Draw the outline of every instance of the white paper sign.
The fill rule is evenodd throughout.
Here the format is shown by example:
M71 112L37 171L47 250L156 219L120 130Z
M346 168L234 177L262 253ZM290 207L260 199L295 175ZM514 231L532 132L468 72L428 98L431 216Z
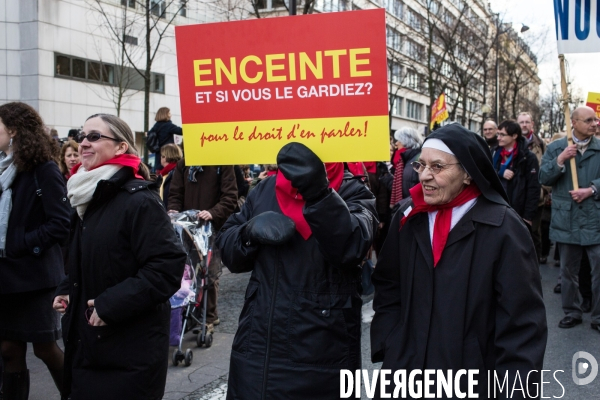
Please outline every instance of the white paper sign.
M556 34L559 54L576 53L591 53L600 52L600 0L554 0L554 6Z
M183 142L183 136L181 135L174 134L174 143L179 146L181 146Z

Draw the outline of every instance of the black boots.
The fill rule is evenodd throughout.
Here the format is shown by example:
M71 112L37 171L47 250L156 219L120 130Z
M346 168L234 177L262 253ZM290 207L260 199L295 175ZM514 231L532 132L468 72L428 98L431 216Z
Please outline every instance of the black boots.
M3 386L2 384L3 400L27 400L29 395L30 380L29 373L29 369L18 373L11 373L3 372L2 376Z

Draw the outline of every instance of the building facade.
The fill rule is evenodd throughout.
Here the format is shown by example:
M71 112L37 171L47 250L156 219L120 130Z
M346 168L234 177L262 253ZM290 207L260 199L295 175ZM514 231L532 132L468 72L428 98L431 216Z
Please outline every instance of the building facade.
M176 25L287 15L288 9L284 0L151 0L149 12L135 0L4 0L0 6L0 103L19 100L31 103L40 113L48 127L57 129L60 137L65 137L69 129L82 126L87 117L98 112L119 113L136 133L138 142L142 143L144 127L144 75L146 63L146 15L156 27L150 34L151 53L157 52L151 65L149 116L151 127L156 110L164 106L171 108L173 123L181 124L174 31ZM486 116L496 117L494 113L483 115L484 103L495 111L495 66L498 59L501 118L512 117L515 111L530 110L538 101L539 81L535 56L518 35L499 24L495 15L482 0L321 0L305 2L299 0L298 12L339 12L382 7L386 9L388 58L390 127L392 131L407 125L426 135L430 116L429 107L442 92L446 94L450 118L478 132Z
M0 3L0 103L15 101L27 102L37 109L48 127L57 129L60 138L66 137L69 129L81 127L88 116L101 112L116 114L118 109L121 116L136 133L136 141L141 145L144 128L144 80L142 76L146 67L144 9L137 0L5 0ZM171 108L173 122L181 125L178 79L173 25L210 22L218 19L218 14L204 3L193 1L155 1L151 2L150 18L152 23L156 22L156 30L151 33L151 49L157 50L151 68L149 118L151 127L157 109L164 106ZM159 32L164 32L159 46Z

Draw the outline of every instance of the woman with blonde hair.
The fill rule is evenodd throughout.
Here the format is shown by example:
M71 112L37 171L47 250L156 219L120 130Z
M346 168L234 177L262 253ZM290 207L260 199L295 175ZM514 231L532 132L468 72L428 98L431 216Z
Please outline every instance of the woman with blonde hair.
M69 139L61 148L61 152L59 166L62 173L66 180L70 179L71 174L71 170L78 164L80 163L79 150L79 145L73 140Z
M174 143L174 135L182 135L182 128L177 126L171 122L171 113L169 108L165 107L161 107L157 112L155 118L156 123L153 126L148 133L148 137L155 134L157 139L156 148L153 149L149 148L149 151L154 152L155 156L155 161L154 166L157 171L161 170L163 167L160 162L160 156L161 152L160 150L164 145Z
M169 298L179 289L185 263L185 256L158 195L153 191L134 144L132 131L124 121L114 115L96 114L87 119L77 140L80 144L81 164L66 184L71 205L77 212L72 214L68 267L69 275L57 289L53 305L56 310L65 314L62 320L65 345L65 395L73 400L118 399L158 400L163 397L166 378L170 312Z

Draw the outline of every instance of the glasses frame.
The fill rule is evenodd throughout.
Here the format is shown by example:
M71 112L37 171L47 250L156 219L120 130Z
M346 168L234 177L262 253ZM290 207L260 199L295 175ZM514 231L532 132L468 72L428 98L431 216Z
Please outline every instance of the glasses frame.
M450 163L446 164L436 163L441 168L433 168L432 166L426 165L422 163L419 161L415 161L411 163L412 168L419 174L423 173L425 170L425 168L429 168L432 174L435 175L439 174L442 170L446 169L447 166L454 165L460 165L460 163Z
M579 118L575 120L577 120L584 123L584 124L589 125L595 124L597 125L600 121L600 119L598 118L591 118L584 120Z
M86 135L85 136L82 132L76 136L75 137L75 141L79 144L80 144L86 139L91 143L95 142L101 139L102 138L109 139L118 142L122 142L122 140L121 140L101 134L97 132L92 132Z

